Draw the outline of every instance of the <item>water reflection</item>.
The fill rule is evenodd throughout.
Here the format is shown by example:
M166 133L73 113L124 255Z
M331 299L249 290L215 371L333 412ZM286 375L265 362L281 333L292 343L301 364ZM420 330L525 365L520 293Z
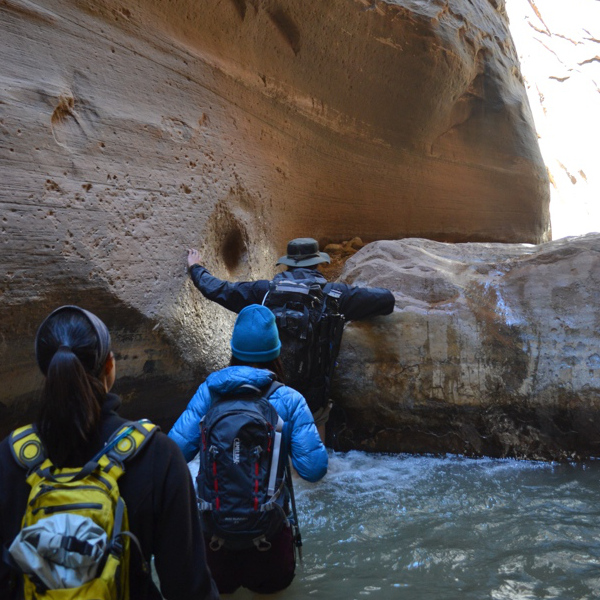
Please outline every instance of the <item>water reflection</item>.
M541 598L566 600L600 598L600 489L598 464L564 465L508 460L390 456L352 452L345 454L330 453L330 468L325 480L314 485L295 479L298 508L304 543L304 563L290 588L270 598L348 600L400 598L426 600L503 599L520 600ZM242 590L228 597L237 600L265 598Z

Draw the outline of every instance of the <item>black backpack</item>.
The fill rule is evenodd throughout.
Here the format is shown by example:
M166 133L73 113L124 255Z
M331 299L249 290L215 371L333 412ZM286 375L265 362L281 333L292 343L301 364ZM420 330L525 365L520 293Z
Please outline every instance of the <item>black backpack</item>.
M339 309L340 292L336 290L318 273L307 279L304 273L301 278L297 278L292 271L284 271L276 276L271 283L263 302L275 315L281 343L281 358L287 385L299 391L305 398L313 413L327 404L330 384L339 351L344 325L344 318Z
M201 433L200 466L197 478L198 502L205 533L210 536L210 549L217 550L222 547L233 549L257 548L266 550L271 546L269 540L288 524L285 507L287 496L285 492L285 463L287 459L286 445L283 441L283 421L267 398L282 384L274 381L266 391L250 385L243 385L233 394L222 396L214 401L200 423Z

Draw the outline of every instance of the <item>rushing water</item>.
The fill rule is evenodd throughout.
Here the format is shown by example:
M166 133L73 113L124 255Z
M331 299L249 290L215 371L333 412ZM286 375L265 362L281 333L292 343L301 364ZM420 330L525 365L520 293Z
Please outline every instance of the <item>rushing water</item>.
M600 462L574 465L505 460L376 455L354 452L345 454L331 453L328 475L316 485L295 478L296 497L304 546L304 559L290 588L274 596L257 596L243 589L228 597L237 600L268 598L341 600L392 599L422 600L589 599L600 598ZM190 465L194 475L197 465Z

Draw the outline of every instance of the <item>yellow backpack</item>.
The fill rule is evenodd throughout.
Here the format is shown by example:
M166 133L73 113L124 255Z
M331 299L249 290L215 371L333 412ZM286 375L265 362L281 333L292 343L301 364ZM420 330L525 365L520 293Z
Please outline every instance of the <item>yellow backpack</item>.
M101 451L81 468L56 468L48 458L34 426L30 425L15 430L10 437L11 450L18 463L27 470L27 482L31 487L28 503L22 522L22 529L9 548L11 558L24 576L24 594L26 599L63 600L77 599L112 600L129 600L129 568L130 542L139 543L133 534L128 531L128 521L125 503L119 492L118 480L124 472L124 462L137 454L158 428L147 420L128 423L114 433Z

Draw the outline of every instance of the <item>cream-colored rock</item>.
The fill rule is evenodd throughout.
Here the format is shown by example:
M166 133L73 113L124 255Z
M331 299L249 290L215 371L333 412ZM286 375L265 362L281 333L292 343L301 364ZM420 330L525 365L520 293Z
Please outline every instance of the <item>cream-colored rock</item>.
M542 241L549 233L547 181L501 0L452 0L448 2L339 0L291 0L283 4L269 0L175 1L143 0L130 4L114 0L5 0L0 3L0 178L0 246L0 399L6 428L35 397L39 384L31 350L36 326L52 307L73 301L99 313L113 330L119 353L120 388L135 411L151 402L163 411L179 409L199 377L226 360L231 315L198 299L185 274L185 247L197 246L214 274L231 279L273 275L273 265L290 237L312 235L325 244L360 236L364 241L417 235L444 240Z
M503 456L548 457L600 455L600 233L536 245L474 244L451 245L418 239L379 242L367 246L348 261L341 279L351 283L387 287L394 292L397 304L392 316L346 326L334 394L347 416L348 428L339 435L341 445L360 442L364 448L383 451L458 452Z

